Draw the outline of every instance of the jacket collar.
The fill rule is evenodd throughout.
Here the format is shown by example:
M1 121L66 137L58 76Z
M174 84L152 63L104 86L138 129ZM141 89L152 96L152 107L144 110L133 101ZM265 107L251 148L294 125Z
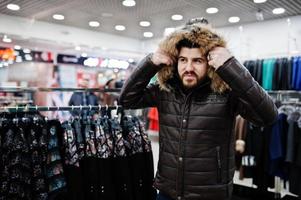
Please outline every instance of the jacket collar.
M180 79L178 75L176 76L175 76L171 79L168 81L168 85L171 89L174 92L178 92L184 95L187 95L203 89L208 87L209 86L210 88L211 80L207 75L206 77L199 85L193 88L189 89L188 90L184 88Z

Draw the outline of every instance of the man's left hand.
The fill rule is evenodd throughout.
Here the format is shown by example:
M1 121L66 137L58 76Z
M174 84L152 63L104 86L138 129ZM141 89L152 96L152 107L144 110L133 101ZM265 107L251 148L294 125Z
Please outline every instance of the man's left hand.
M216 70L225 63L228 59L232 57L232 56L229 50L223 47L215 47L214 49L209 52L207 57L208 63L208 65L212 66Z

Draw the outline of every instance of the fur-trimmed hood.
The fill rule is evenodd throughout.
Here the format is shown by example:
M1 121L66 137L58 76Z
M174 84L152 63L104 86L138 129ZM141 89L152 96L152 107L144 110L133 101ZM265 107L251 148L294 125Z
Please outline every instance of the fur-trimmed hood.
M187 25L183 29L175 31L168 36L159 44L159 48L164 52L170 56L175 64L179 53L176 47L177 43L183 39L187 39L196 43L200 46L201 53L207 57L208 52L214 48L218 46L225 47L226 43L223 38L215 33L207 27L205 27L198 25ZM158 81L161 89L168 91L173 88L168 82L175 77L175 73L178 73L175 66L166 66L161 69L158 73ZM209 66L207 73L208 76L211 80L211 87L214 92L222 93L230 87L219 77L214 68Z

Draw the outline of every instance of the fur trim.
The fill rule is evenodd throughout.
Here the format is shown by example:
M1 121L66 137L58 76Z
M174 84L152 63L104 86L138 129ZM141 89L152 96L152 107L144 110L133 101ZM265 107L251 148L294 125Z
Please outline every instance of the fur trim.
M207 28L195 25L192 25L185 29L178 30L174 32L168 36L159 44L159 48L166 53L173 59L174 63L176 63L177 59L179 53L175 45L181 40L186 38L191 41L195 41L200 47L201 53L206 56L211 49L218 46L225 47L226 43L223 38ZM228 89L230 89L228 85L220 78L213 67L209 67L207 74L211 81L211 87L214 92L222 93ZM174 66L164 66L158 73L158 79L159 85L162 90L170 91L170 87L167 82L170 79L174 76Z

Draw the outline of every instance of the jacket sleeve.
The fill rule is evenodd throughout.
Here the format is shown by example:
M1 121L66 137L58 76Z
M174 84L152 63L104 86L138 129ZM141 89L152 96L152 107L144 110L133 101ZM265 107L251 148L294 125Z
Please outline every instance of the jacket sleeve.
M158 93L159 89L158 85L148 85L152 77L156 74L160 67L153 64L151 60L151 54L146 57L139 63L137 67L127 80L123 86L119 99L119 104L123 106L126 109L132 109L150 107L154 107L158 105Z
M264 90L253 78L244 66L242 65L233 57L224 63L224 65L218 68L216 71L221 78L229 85L232 90L231 93L232 102L235 108L235 112L240 115L247 120L257 125L262 126L268 125L273 123L277 118L278 113L277 109L275 105L270 97Z

